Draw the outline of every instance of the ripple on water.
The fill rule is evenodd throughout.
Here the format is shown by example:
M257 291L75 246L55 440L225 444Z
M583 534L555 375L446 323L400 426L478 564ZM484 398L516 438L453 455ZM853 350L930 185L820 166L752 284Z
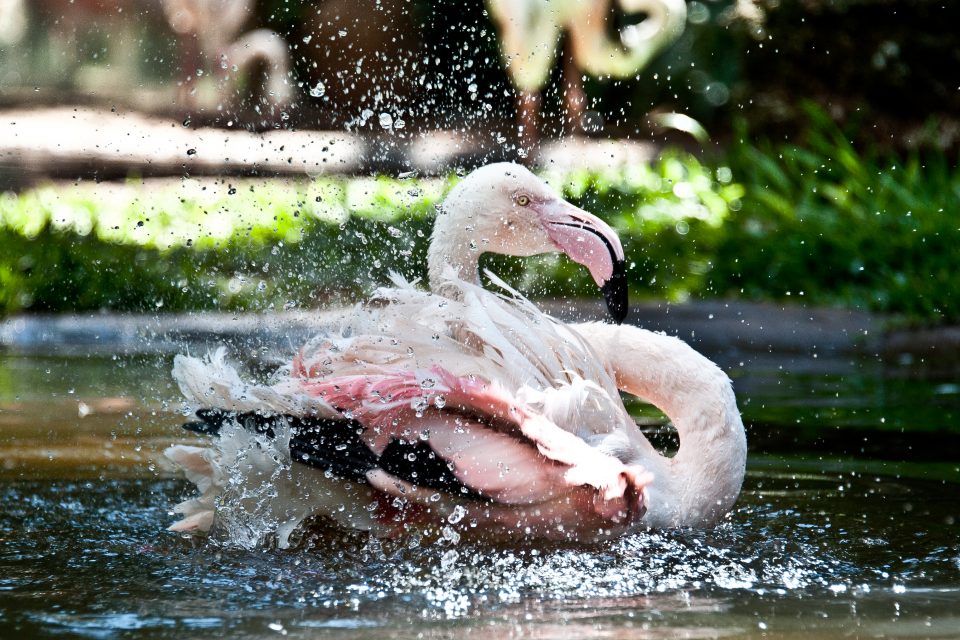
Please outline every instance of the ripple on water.
M950 620L959 603L960 561L954 500L938 485L902 482L878 493L876 482L846 479L838 491L838 478L795 478L789 474L751 474L739 507L720 526L708 531L643 532L597 547L496 548L441 539L435 542L383 541L323 528L309 533L295 550L250 549L226 537L192 542L165 532L171 506L188 490L181 481L137 480L82 482L10 481L0 485L0 589L4 596L0 626L26 634L60 630L83 637L112 638L136 631L157 637L201 637L211 629L242 635L283 631L309 633L341 632L368 638L411 629L442 631L452 620L475 630L491 625L535 624L549 638L554 628L585 635L595 626L650 627L697 637L711 637L786 624L826 630L896 618L935 634L924 620Z

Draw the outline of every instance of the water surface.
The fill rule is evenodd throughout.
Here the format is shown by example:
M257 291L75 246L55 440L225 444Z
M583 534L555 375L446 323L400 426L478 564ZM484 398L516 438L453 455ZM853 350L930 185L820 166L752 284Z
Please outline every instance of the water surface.
M754 449L742 498L723 523L710 531L644 532L601 546L500 548L417 540L381 541L320 526L306 533L296 550L246 549L224 536L198 541L166 532L170 508L193 489L158 463L157 455L167 443L183 439L179 399L169 380L169 356L43 357L7 355L0 363L0 637L157 638L261 637L430 638L464 637L595 638L832 637L960 637L960 469L947 428L958 399L948 382L901 375L871 361L845 360L803 368L800 355L792 368L756 357L738 367L738 354L728 354L724 366L733 373ZM637 413L656 433L661 417L645 408ZM912 419L924 419L924 433L911 435L905 425Z

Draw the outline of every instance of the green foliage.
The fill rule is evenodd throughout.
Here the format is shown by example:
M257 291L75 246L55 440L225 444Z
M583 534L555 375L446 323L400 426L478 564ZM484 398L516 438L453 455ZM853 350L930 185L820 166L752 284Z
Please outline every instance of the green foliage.
M296 304L357 292L358 284L385 279L386 266L368 256L388 249L399 254L401 243L413 244L408 235L424 238L430 226L426 216L445 186L440 180L428 185L381 180L322 180L308 183L245 182L241 189L226 185L217 190L194 182L158 187L83 187L44 187L17 195L0 196L0 309L9 312L27 309L39 311L109 309L142 311L196 309L247 309ZM405 216L411 221L402 231L394 230L385 221Z
M932 324L959 321L954 268L960 260L960 227L953 208L960 199L960 171L940 153L914 154L901 158L856 149L824 113L808 107L809 135L803 146L770 142L748 143L745 130L720 163L712 167L685 153L667 152L656 162L603 171L546 172L542 176L568 199L610 222L622 234L632 295L682 301L694 297L734 296L752 299L789 299L816 304L839 304L899 314L912 321ZM114 310L255 309L306 306L353 299L385 280L392 269L412 278L425 278L425 257L434 207L457 179L324 178L311 181L238 181L236 186L188 181L160 184L50 186L0 197L0 311ZM561 255L524 259L487 256L483 262L529 295L598 295L587 271Z
M0 197L0 307L7 312L22 310L62 310L249 309L317 303L351 298L372 285L385 282L390 269L412 277L425 277L425 255L434 207L455 180L398 180L382 178L323 178L308 182L244 182L235 186L187 182L164 185L105 185L49 186ZM565 196L605 218L622 231L627 252L638 262L629 268L636 289L682 299L703 285L723 222L743 190L722 170L723 182L691 156L672 153L653 164L602 172L549 173L545 175ZM585 269L563 258L549 257L530 261L493 260L495 268L533 295L569 292L597 295Z
M955 210L960 198L960 172L941 152L913 153L903 158L860 151L849 142L849 137L819 109L808 106L806 110L811 124L806 145L737 143L728 159L737 179L747 186L742 210L730 219L718 256L713 285L716 292L733 292L747 297L782 298L795 295L819 304L836 303L899 314L924 323L956 322L960 317L957 301L956 265L960 262L960 229Z

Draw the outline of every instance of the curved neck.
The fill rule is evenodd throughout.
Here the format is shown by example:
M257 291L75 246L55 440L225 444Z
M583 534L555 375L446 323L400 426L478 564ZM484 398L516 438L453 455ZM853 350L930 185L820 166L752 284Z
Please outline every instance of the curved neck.
M481 252L474 239L469 219L465 220L458 218L454 220L451 215L441 208L438 213L434 226L428 251L428 274L430 290L439 294L444 281L449 277L451 270L460 280L479 285L479 259Z
M613 41L605 30L606 18L602 15L595 15L570 26L576 58L581 67L593 75L612 75L616 77L629 77L646 67L654 56L680 36L684 29L687 15L685 0L620 0L620 8L627 13L643 12L649 16L639 24L628 27L620 32L619 42ZM597 5L599 10L606 10L605 6Z
M267 70L266 96L273 105L290 103L293 98L293 87L288 81L289 62L288 57L288 46L283 38L276 33L265 29L257 29L241 36L227 48L226 59L233 67L247 72L256 61L263 61Z
M652 526L705 525L715 522L731 508L739 494L745 472L746 454L746 437L729 378L713 363L678 339L633 327L590 323L577 328L615 373L618 388L651 402L666 414L678 432L681 447L673 458L667 458L657 453L638 429L628 432L640 459L629 461L641 464L654 474L655 478L650 488L650 509L644 521Z

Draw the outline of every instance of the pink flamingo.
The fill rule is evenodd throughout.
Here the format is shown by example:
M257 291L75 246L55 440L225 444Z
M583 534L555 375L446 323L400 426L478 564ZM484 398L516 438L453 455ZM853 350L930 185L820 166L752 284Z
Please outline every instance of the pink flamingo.
M525 256L559 250L589 269L617 322L627 313L622 247L615 232L598 218L566 202L523 166L495 163L471 173L450 192L438 213L428 257L431 293L398 279L309 342L271 385L246 383L226 361L223 348L205 360L178 355L172 372L188 401L202 407L190 430L218 435L213 448L177 445L165 452L197 485L202 495L175 508L184 518L170 528L182 532L206 531L217 521L249 533L252 545L267 531L274 533L281 548L304 519L321 514L349 527L391 537L411 528L492 537L593 541L648 527L706 526L720 519L734 504L744 477L746 438L728 377L715 365L678 339L628 326L597 323L564 324L544 314L492 274L487 275L504 293L489 292L479 285L478 256L485 251ZM621 403L620 389L650 401L668 414L680 436L680 448L672 458L661 455L644 437Z

